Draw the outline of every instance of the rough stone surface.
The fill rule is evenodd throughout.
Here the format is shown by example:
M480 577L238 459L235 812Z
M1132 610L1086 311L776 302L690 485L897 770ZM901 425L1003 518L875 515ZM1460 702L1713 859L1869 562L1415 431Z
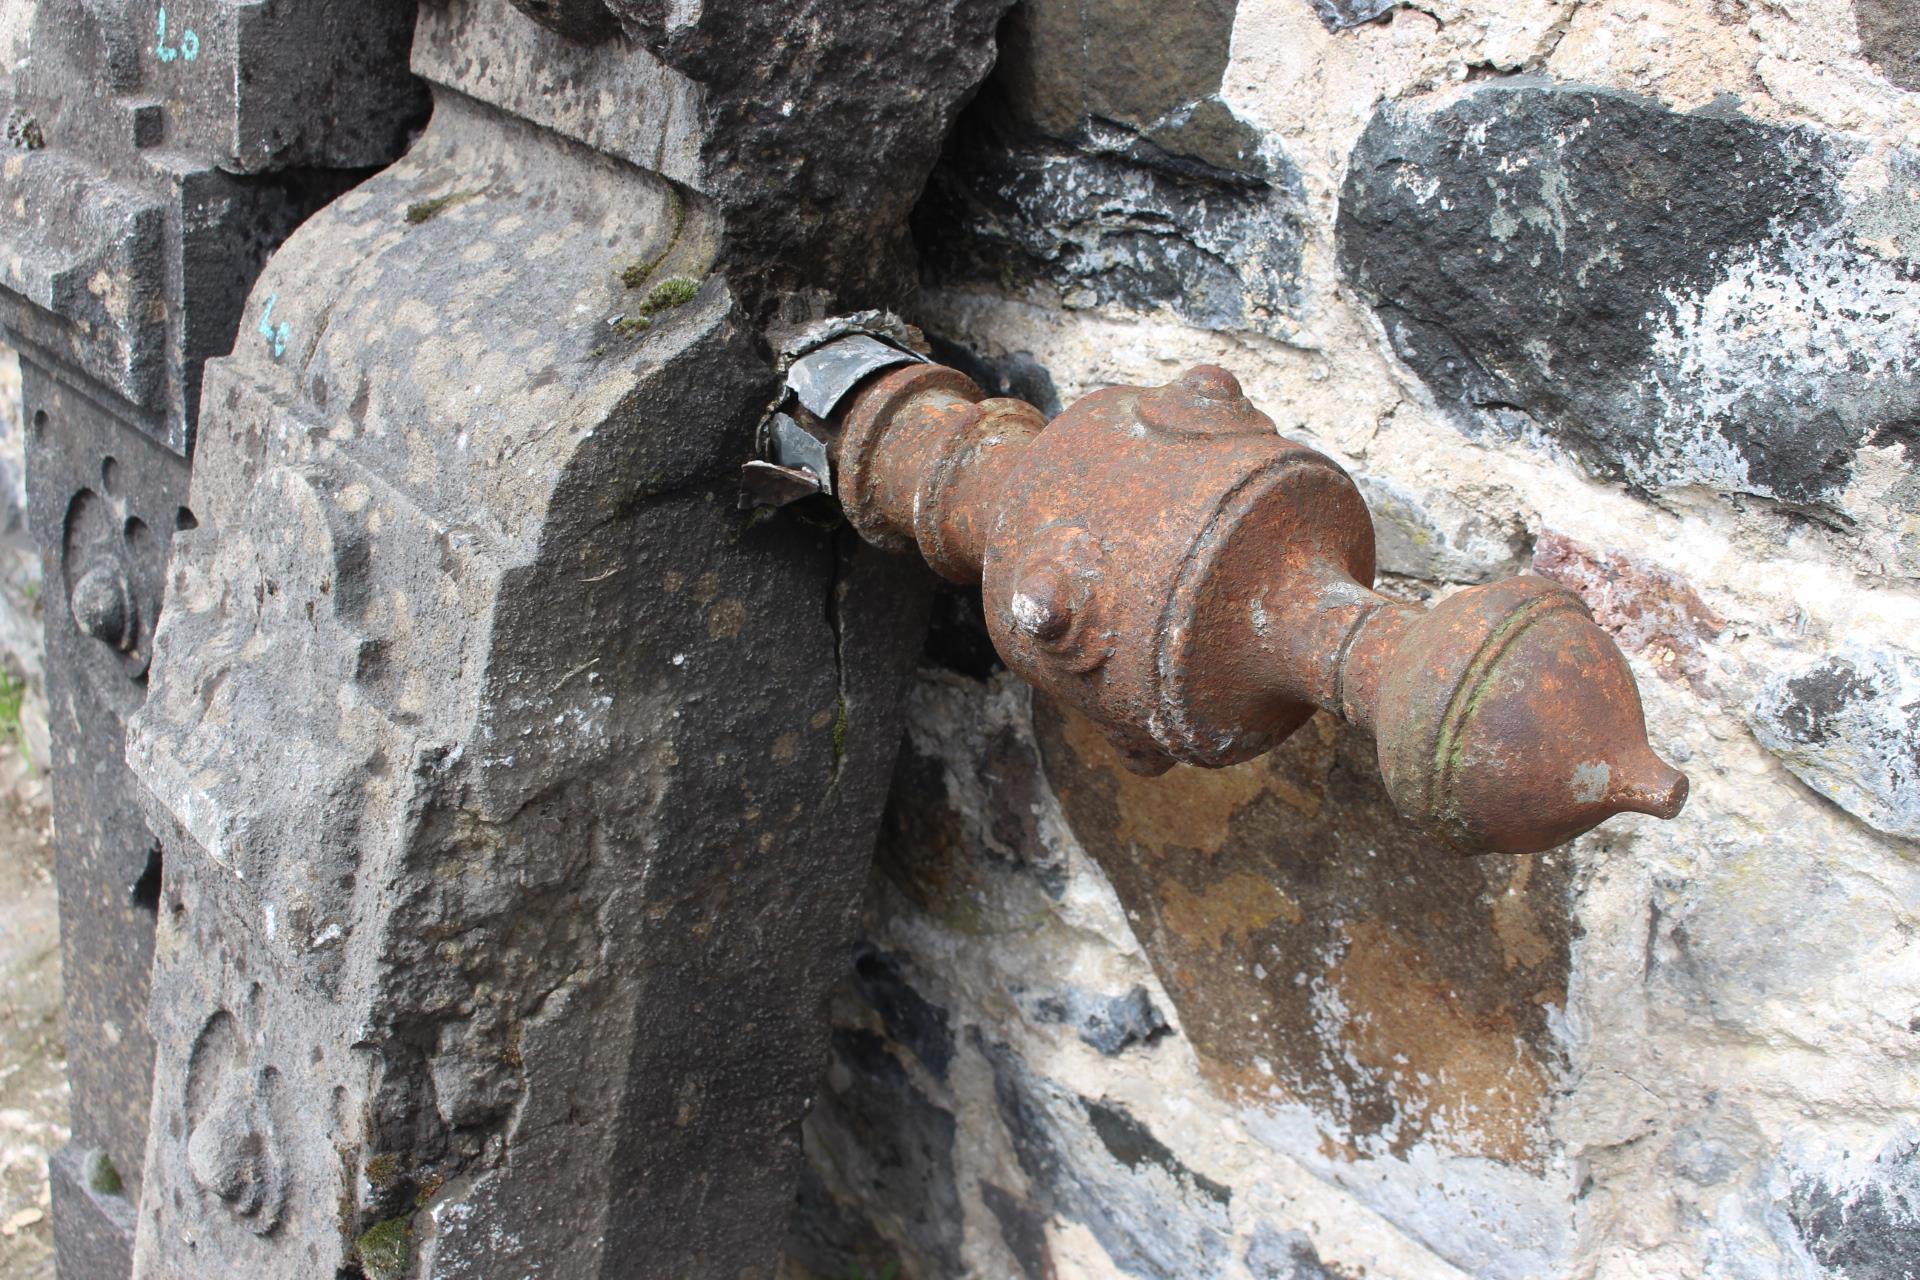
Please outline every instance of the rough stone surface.
M1223 771L1187 769L1144 781L1128 771L1083 720L1045 704L1036 714L1049 781L1076 836L1106 872L1181 1015L1181 1027L1220 1089L1252 1097L1312 1101L1330 1120L1320 1140L1355 1152L1402 1153L1427 1139L1516 1167L1537 1167L1543 1155L1537 1118L1564 1060L1552 1026L1553 1011L1564 1006L1568 947L1565 864L1553 858L1445 860L1392 813L1363 737L1323 720L1259 762Z
M1920 621L1912 292L1920 120L1902 8L1847 0L1443 0L1418 8L1276 0L1165 6L1033 0L1010 17L998 73L939 146L981 72L999 6L434 0L413 51L441 106L408 158L308 221L229 317L243 343L208 375L201 451L135 754L165 843L157 1111L141 1208L148 1275L767 1275L786 1205L788 1276L1820 1280L1912 1270L1920 868L1897 825L1911 788L1909 655ZM1572 586L1632 653L1654 741L1694 776L1680 822L1618 821L1549 858L1456 862L1420 845L1386 811L1364 740L1321 723L1240 771L1142 781L997 669L969 592L944 591L883 820L875 816L899 728L888 696L919 590L804 520L737 517L726 478L770 387L761 324L870 300L903 302L992 386L1052 404L1217 361L1283 428L1331 452L1376 499L1392 592L1419 599L1527 566ZM9 101L6 162L35 201L0 210L18 284L71 303L14 307L42 361L106 388L125 430L179 443L173 330L96 279L151 285L175 215L294 175L232 166L171 188L75 157L60 128ZM622 278L694 280L693 301L654 313ZM151 143L147 91L94 104ZM93 579L80 614L110 631L116 597ZM0 0L0 42L25 33L19 0ZM74 528L119 536L87 499Z
M1911 7L1896 0L1854 0L1853 8L1862 52L1869 62L1892 82L1905 89L1920 91L1920 15L1916 15Z
M134 1237L134 1207L123 1189L116 1191L96 1189L98 1155L70 1145L54 1156L49 1174L53 1201L57 1204L58 1256L62 1273L104 1277L126 1275L131 1267L131 1244Z
M1300 1231L1278 1231L1264 1226L1257 1231L1245 1258L1248 1271L1258 1280L1345 1280L1342 1273L1329 1267L1319 1258L1310 1238Z
M1527 542L1525 529L1518 521L1485 512L1474 494L1418 493L1387 479L1363 476L1358 483L1373 516L1379 572L1431 582L1478 583L1513 574L1525 561Z
M147 994L164 846L143 817L137 785L120 761L126 721L145 699L154 630L153 605L161 598L167 545L186 509L186 463L176 455L29 362L25 390L35 416L28 445L32 479L31 521L42 544L42 603L45 619L53 810L60 846L55 875L60 889L62 964L70 1039L69 1074L75 1094L73 1134L81 1149L105 1153L131 1189L140 1185L151 1085ZM82 631L76 621L73 590L86 574L101 572L126 585L132 602L125 650Z
M1072 1026L1081 1040L1104 1055L1113 1056L1137 1044L1148 1044L1171 1028L1144 987L1136 986L1119 995L1100 995L1074 986L1030 1001L1030 1016L1044 1022L1057 1022Z
M179 453L190 452L203 361L230 349L248 289L266 256L303 217L399 150L422 117L425 94L404 70L412 6L355 0L296 6L175 5L163 20L156 9L107 9L78 0L37 0L24 21L0 84L0 106L16 121L32 121L32 143L8 148L2 165L17 199L0 212L0 234L11 249L0 277L0 318L32 360L73 367L126 405L130 419Z
M1262 142L1219 96L1236 6L1216 0L1189 6L1121 5L1094 12L1061 0L1023 5L1008 21L996 73L961 123L914 222L930 279L1018 283L1072 307L1116 303L1148 310L1162 305L1204 327L1285 333L1299 304L1301 194L1285 156Z
M1489 86L1439 110L1393 105L1380 112L1359 141L1341 198L1342 262L1371 301L1395 351L1472 430L1545 438L1565 445L1597 472L1656 489L1701 485L1838 510L1862 448L1903 444L1920 414L1920 343L1911 326L1913 244L1866 244L1843 191L1859 149L1836 136L1752 121L1731 112L1679 113L1617 93L1548 85Z
M1920 654L1904 649L1855 645L1772 672L1753 708L1752 721L1758 739L1809 786L1882 831L1920 841Z
M1311 0L1314 11L1328 31L1338 31L1378 19L1398 6L1399 0Z
M922 217L930 273L945 280L1013 278L1047 286L1069 305L1169 306L1183 318L1206 327L1283 331L1297 301L1298 235L1283 177L1278 187L1236 179L1190 181L1132 135L1109 134L1078 150L1041 142L1024 147L996 134L967 130L956 141L955 167L943 171Z
M1826 1274L1861 1280L1911 1280L1920 1273L1920 1139L1910 1132L1891 1134L1856 1176L1835 1180L1801 1171L1791 1172L1783 1208L1797 1241Z
M665 6L653 0L610 0L628 38L657 54L661 62L700 86L693 186L715 199L730 233L719 263L757 315L777 292L828 286L842 309L895 304L911 284L914 258L906 223L957 111L992 66L992 30L1011 0L921 1L875 6L816 0L770 5L751 0L708 0Z
M1029 1196L1037 1212L1083 1226L1123 1273L1157 1280L1221 1272L1228 1258L1227 1211L1232 1192L1183 1165L1169 1148L1121 1107L1072 1093L1028 1072L1017 1058L988 1046L985 1051L994 1071L995 1098L1022 1173L1030 1180Z
M1726 630L1727 622L1713 611L1688 582L1666 569L1633 556L1586 547L1549 528L1537 535L1530 570L1560 583L1581 596L1598 622L1626 652L1638 655L1663 678L1686 681L1696 692L1705 692L1709 679L1709 657L1712 641Z

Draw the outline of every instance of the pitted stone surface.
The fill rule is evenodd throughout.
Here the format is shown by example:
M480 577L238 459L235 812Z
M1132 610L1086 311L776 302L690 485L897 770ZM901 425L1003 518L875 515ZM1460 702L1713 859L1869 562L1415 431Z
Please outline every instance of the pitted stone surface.
M1920 16L1898 0L1854 0L1853 7L1863 54L1889 80L1905 89L1920 91Z
M0 83L0 105L17 121L31 120L33 145L7 149L0 161L16 199L0 212L0 238L11 250L0 262L0 317L32 359L70 365L125 402L132 420L178 452L190 453L203 362L231 348L246 292L265 257L308 213L400 150L425 113L424 91L404 70L412 7L366 0L287 6L198 3L112 10L78 0L38 0Z

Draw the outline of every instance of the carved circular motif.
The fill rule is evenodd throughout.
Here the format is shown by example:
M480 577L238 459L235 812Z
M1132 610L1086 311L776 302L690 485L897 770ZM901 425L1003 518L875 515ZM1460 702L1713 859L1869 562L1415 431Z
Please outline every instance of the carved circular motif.
M119 467L111 457L103 461L99 488L80 488L70 500L65 520L61 564L70 618L80 633L93 639L130 680L142 680L151 661L151 643L164 568L164 543L134 511L119 490Z

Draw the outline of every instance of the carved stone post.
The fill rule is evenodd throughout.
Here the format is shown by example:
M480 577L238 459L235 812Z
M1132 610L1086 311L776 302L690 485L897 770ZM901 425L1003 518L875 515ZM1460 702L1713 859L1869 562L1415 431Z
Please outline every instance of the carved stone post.
M21 355L27 423L30 520L44 559L47 672L74 1141L53 1160L55 1227L62 1275L108 1278L128 1274L147 1123L152 1045L146 1026L150 947L166 845L144 822L121 757L124 720L144 701L170 537L193 522L186 486L204 360L230 348L248 288L267 254L307 213L398 152L426 103L404 64L411 14L382 0L337 0L293 6L193 2L163 5L40 0L0 79L7 200L0 205L0 323Z
M128 757L170 842L154 965L156 1064L135 1274L142 1276L750 1276L770 1273L793 1191L799 1123L825 1055L824 993L842 966L899 732L897 682L917 645L923 581L838 532L736 512L733 479L775 385L761 324L816 308L892 301L912 278L901 225L958 103L986 71L997 4L677 6L672 22L608 8L458 0L422 9L412 66L435 86L432 123L402 160L312 217L275 255L252 292L236 353L208 367L190 504L199 527L176 538L149 699L129 734Z

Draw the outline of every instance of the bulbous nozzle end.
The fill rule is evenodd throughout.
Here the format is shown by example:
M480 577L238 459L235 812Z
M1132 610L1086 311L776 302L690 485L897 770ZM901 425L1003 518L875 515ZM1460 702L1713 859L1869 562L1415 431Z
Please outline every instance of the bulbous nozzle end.
M1520 578L1460 592L1400 632L1382 665L1373 719L1388 788L1401 812L1462 852L1532 852L1558 846L1621 812L1638 812L1665 819L1677 816L1689 792L1686 776L1656 756L1648 744L1639 692L1623 655L1575 596L1543 578Z
M1689 793L1690 783L1686 775L1647 749L1616 767L1606 799L1620 812L1637 812L1665 820L1673 819L1682 811Z

